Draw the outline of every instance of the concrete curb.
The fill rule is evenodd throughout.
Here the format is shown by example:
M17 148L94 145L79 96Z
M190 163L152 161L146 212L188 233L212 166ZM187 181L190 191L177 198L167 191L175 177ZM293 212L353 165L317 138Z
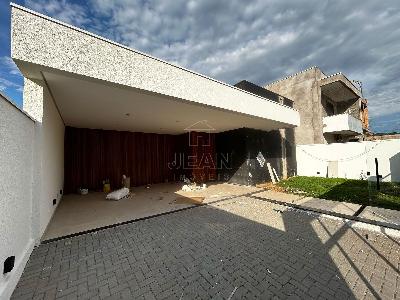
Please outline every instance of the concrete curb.
M400 224L384 222L360 217L358 216L362 211L365 207L361 207L362 209L358 211L353 215L344 214L327 210L320 209L308 207L296 204L283 201L278 201L273 199L260 197L253 195L251 197L262 201L266 201L272 203L289 207L304 211L312 212L316 213L321 214L332 216L343 219L360 222L383 227L392 229L396 230L400 230ZM320 200L323 201L323 199Z

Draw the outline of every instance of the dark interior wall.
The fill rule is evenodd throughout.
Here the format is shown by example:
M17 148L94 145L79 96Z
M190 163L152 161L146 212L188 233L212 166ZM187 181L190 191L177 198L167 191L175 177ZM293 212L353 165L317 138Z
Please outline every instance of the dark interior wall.
M352 99L346 101L338 102L336 106L337 109L336 114L339 114L348 113L354 117L358 119L360 119L360 110L359 103L358 99Z
M262 168L257 160L257 156L260 152L281 177L282 173L281 142L279 131L272 131L268 132L244 128L216 134L200 132L192 132L180 135L156 134L66 127L65 134L65 178L64 187L65 193L76 192L78 188L87 188L91 190L101 190L103 180L109 179L112 189L121 188L122 175L130 176L131 186L182 180L184 176L200 183L216 180L248 185L252 185L270 180L269 174L266 163Z
M218 179L222 180L226 180L232 183L251 185L268 181L271 181L266 163L262 167L257 159L257 155L261 153L265 159L276 171L280 177L282 174L282 162L281 139L279 131L272 131L268 132L244 128L216 134L216 143L217 163L218 167L217 174ZM226 163L226 157L228 157L228 163Z
M333 116L335 113L335 105L333 104L334 102L328 97L323 94L322 93L321 101L323 109L323 113L322 111L323 117L329 116Z
M131 185L142 185L150 183L163 182L167 180L173 180L175 175L174 170L168 169L168 163L174 160L174 153L181 151L180 146L183 145L183 139L175 136L169 135L150 134L114 131L66 127L65 134L65 186L64 188L66 193L75 192L78 188L83 187L93 190L102 189L102 180L109 179L113 189L121 186L122 175L126 175L130 177Z
M66 127L65 134L64 189L65 193L75 192L80 188L87 188L91 190L101 190L103 180L109 179L112 189L121 188L122 174L130 177L131 186L135 186L181 180L185 177L201 182L205 182L216 178L215 161L215 138L213 133L192 132L180 135L176 135L130 132Z

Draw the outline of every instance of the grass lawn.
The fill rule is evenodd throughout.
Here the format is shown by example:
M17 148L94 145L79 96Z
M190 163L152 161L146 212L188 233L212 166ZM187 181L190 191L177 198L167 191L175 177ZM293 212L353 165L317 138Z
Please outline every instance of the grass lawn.
M336 178L307 177L303 176L296 176L279 182L278 185L284 189L287 193L301 194L307 196L338 201L343 201L360 204L375 206L392 209L400 210L400 183L395 183L387 182L381 183L381 191L376 191L376 182L371 182L364 180L359 180Z

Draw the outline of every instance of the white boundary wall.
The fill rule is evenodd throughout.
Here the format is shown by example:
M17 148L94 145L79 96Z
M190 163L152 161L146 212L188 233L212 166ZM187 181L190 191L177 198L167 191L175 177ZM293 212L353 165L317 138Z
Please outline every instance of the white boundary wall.
M64 124L44 82L25 79L24 90L24 108L28 115L16 107L0 94L0 253L0 299L9 299L21 275L35 244L38 244L55 210L61 199L64 179ZM10 256L15 256L15 268L9 273L3 276L3 264L5 259ZM55 198L57 205L52 205Z
M28 259L34 246L35 240L32 230L33 188L33 174L35 155L35 122L17 108L5 98L0 95L0 212L0 299L8 299L13 291L22 273ZM3 275L3 264L5 259L10 256L15 256L15 265L13 270L9 273Z
M375 176L375 158L378 158L379 168L379 173L382 177L382 181L389 181L400 182L400 139L394 139L392 140L371 141L344 143L322 144L300 145L296 145L297 175L302 176L337 177L342 178L357 179L370 177L371 178ZM367 172L370 172L370 176L367 176Z

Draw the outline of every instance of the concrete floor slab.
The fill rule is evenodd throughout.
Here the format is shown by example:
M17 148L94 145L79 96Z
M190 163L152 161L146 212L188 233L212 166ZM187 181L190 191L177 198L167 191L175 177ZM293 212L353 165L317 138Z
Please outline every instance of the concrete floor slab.
M105 198L106 194L102 192L90 192L86 195L70 194L64 195L52 219L47 228L42 240L47 240L114 224L175 210L191 206L188 204L174 204L173 202L177 196L178 186L170 184L146 186L132 189L132 193L130 197L118 201L108 200Z
M181 189L182 183L165 183L132 188L130 197L118 201L106 200L105 198L106 194L101 192L90 192L86 195L70 194L64 196L59 205L42 238L42 241L48 240L95 229L115 224L169 212L194 206L189 201L186 205L183 200L175 203L176 198L204 196L206 202L214 201L228 196L243 194L260 190L256 188L222 183L213 184L203 190L184 192Z

